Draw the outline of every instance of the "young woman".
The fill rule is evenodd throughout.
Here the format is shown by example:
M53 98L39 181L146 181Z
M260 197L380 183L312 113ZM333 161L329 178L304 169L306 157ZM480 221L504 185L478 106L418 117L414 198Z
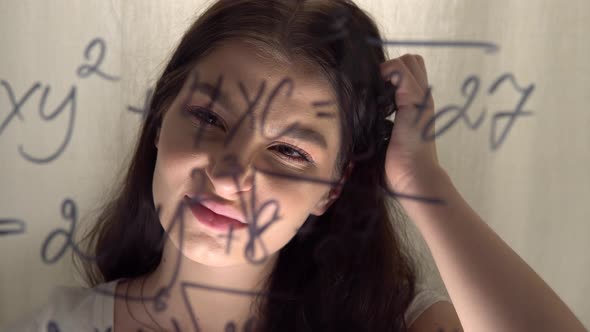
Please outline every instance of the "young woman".
M97 259L81 261L92 289L59 292L35 317L39 330L50 331L440 331L581 331L585 329L555 293L494 233L463 200L437 159L435 142L422 137L424 127L435 113L424 62L417 54L386 61L379 33L372 20L349 0L228 0L215 3L188 29L158 81L133 159L119 190L86 238ZM386 203L389 197L398 203L417 226L430 249L453 302L441 301L417 290L414 262L402 246L400 231L391 224L395 215ZM396 110L395 129L387 118Z

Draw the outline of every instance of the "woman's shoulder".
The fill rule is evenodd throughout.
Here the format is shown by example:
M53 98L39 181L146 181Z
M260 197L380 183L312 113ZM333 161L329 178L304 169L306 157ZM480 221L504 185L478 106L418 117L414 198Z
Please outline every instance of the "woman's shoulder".
M406 310L405 314L405 318L407 326L411 326L418 317L432 305L438 302L444 301L452 303L450 298L445 291L434 287L429 286L425 284L416 284L416 290L415 295L413 299Z
M113 294L118 280L103 283L91 288L64 286L55 287L45 303L24 315L18 320L13 322L1 331L25 331L29 332L44 331L97 331L104 332L112 330L114 302Z

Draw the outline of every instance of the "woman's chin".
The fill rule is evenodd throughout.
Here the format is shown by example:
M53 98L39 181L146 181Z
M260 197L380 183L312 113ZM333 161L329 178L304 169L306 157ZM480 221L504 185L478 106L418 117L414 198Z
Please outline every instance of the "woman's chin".
M188 253L183 253L186 258L191 261L203 265L213 267L227 267L239 265L243 264L243 262L237 261L230 257L218 255L217 253L210 253L194 252L192 251Z
M267 252L268 246L262 246L257 242L251 256L246 257L244 245L238 238L228 249L227 241L202 231L196 231L194 232L186 232L181 245L177 233L169 234L169 239L173 244L176 250L178 250L188 261L212 267L226 267L244 265L248 264L253 265L264 264L272 256L273 252Z
M200 264L215 267L225 267L239 265L245 263L245 260L241 258L239 254L235 253L228 253L226 245L220 243L210 238L204 237L199 237L199 239L186 239L183 242L183 248L178 248L184 257L190 261ZM179 247L177 243L174 244L178 247Z

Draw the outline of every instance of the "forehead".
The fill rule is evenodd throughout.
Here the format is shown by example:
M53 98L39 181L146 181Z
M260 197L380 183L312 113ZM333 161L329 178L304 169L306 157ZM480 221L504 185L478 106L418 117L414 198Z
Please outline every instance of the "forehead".
M248 105L246 99L253 101L261 92L259 103L262 108L272 94L272 105L279 105L290 114L282 111L282 116L329 117L339 118L338 109L336 102L336 94L329 82L319 71L302 62L288 62L284 57L278 58L263 50L245 42L234 40L223 43L206 56L201 59L196 64L199 75L199 80L212 86L222 77L221 91L233 102L233 106L241 110ZM281 113L277 108L273 113Z

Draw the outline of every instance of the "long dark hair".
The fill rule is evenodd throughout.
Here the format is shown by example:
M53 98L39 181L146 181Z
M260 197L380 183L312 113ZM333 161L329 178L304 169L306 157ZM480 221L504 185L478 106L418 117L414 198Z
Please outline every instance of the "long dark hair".
M89 251L97 255L97 261L81 261L85 276L90 286L120 278L133 278L153 271L160 263L164 233L154 206L152 194L152 180L156 159L155 136L164 114L197 61L221 43L234 38L248 41L284 59L300 61L313 66L327 78L337 93L343 131L337 166L342 173L351 160L354 165L339 197L321 217L308 217L298 234L280 250L277 262L265 285L268 291L289 295L285 297L258 298L257 331L406 331L404 313L415 294L416 265L402 242L405 232L392 226L394 209L388 206L384 162L391 123L384 119L394 111L391 89L381 77L378 65L386 59L383 47L367 40L382 40L373 19L349 0L220 0L213 4L186 32L157 82L137 146L126 174L115 196L103 206L97 221L84 237Z

